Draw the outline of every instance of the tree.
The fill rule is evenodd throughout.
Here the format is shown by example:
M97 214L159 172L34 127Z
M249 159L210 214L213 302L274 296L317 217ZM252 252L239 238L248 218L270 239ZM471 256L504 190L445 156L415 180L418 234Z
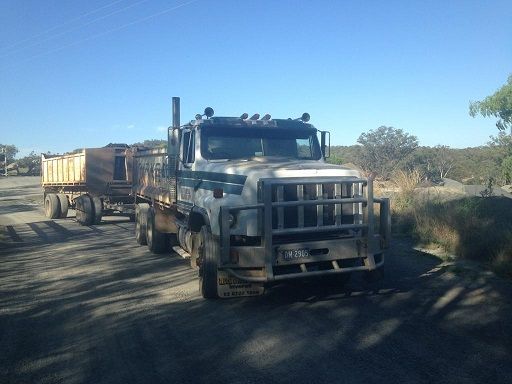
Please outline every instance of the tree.
M493 116L499 119L496 123L498 130L502 131L510 127L512 131L512 74L508 79L507 83L493 94L487 97L482 101L470 102L469 111L470 115L474 117L479 114L485 117Z
M418 141L416 137L404 132L403 130L385 126L382 126L377 129L361 134L357 140L362 146L360 155L363 168L367 171L375 172L386 180L398 167L418 146Z
M496 154L502 158L512 154L512 136L502 131L500 131L497 136L490 136L490 140L491 139L488 143L489 146L494 149Z
M7 162L10 163L14 161L14 158L18 152L18 148L14 145L8 145L0 144L0 153L4 154L4 149L7 158Z
M18 160L18 167L27 169L25 173L28 174L32 175L41 173L40 172L41 162L41 156L32 151L30 154Z
M419 171L423 177L427 180L434 180L438 178L434 163L434 149L430 147L418 147L413 151L411 155L407 156L406 160L402 162L401 167L410 171L415 169Z
M440 178L444 178L448 176L449 173L452 169L455 163L455 160L453 156L449 147L441 145L438 145L433 148L433 155L434 153L433 162L434 166L436 169Z
M510 184L512 181L512 156L507 156L503 161L501 165L502 167L502 172L505 184Z

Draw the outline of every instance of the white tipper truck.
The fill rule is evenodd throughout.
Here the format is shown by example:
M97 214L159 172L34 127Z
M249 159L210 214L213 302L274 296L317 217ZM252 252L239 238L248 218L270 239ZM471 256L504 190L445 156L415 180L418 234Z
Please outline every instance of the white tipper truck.
M281 281L314 277L332 279L342 284L353 271L362 271L373 280L381 275L384 262L384 250L389 246L390 232L389 200L373 197L373 178L363 178L359 171L327 163L330 137L328 132L320 131L310 124L307 112L298 119L272 119L270 115L249 117L246 113L239 117L214 117L213 109L209 108L185 125L180 125L180 98L173 97L173 124L169 127L167 148L139 150L133 156L133 190L136 201L136 239L139 244L147 244L152 253L166 252L171 246L183 256L190 257L192 267L198 268L200 290L204 298L262 295L266 286Z

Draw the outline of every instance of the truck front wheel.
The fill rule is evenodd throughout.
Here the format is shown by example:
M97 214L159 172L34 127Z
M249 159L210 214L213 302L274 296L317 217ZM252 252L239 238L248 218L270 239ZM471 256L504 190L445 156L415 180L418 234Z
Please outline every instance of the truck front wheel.
M59 201L56 194L47 194L45 198L44 209L45 207L45 216L51 219L55 219L60 217L60 206Z
M217 274L219 262L219 246L218 241L215 240L209 229L205 226L203 226L197 237L198 242L197 247L197 252L199 268L199 278L200 290L203 297L209 299L218 298L217 287Z
M148 247L151 252L156 254L163 253L168 250L169 246L169 241L167 234L161 232L156 229L155 224L155 212L153 207L150 207L147 212L146 235L147 243Z

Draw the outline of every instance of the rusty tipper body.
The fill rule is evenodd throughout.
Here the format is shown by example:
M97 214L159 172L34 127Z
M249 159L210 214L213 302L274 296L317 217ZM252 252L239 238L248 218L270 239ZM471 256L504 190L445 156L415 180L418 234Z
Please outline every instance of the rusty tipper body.
M213 110L208 108L188 124L179 125L179 99L173 98L173 125L169 130L168 149L142 151L134 153L134 190L137 200L136 237L140 244L147 244L152 251L161 252L167 249L170 241L181 254L190 257L192 266L198 268L201 293L207 298L244 296L262 294L265 285L278 281L315 277L338 280L340 284L354 271L362 271L372 277L379 276L384 263L384 250L388 246L390 227L388 200L373 197L372 179L363 178L358 171L324 162L329 150L329 135L309 124L309 115L305 114L299 119L273 119L269 116L213 117Z

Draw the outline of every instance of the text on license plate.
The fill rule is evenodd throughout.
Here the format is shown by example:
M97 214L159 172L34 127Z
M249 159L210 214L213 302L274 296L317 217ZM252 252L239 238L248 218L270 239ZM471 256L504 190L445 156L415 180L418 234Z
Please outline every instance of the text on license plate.
M309 249L293 249L291 250L282 250L280 251L282 256L284 260L288 261L297 259L306 258L310 256L309 251Z

